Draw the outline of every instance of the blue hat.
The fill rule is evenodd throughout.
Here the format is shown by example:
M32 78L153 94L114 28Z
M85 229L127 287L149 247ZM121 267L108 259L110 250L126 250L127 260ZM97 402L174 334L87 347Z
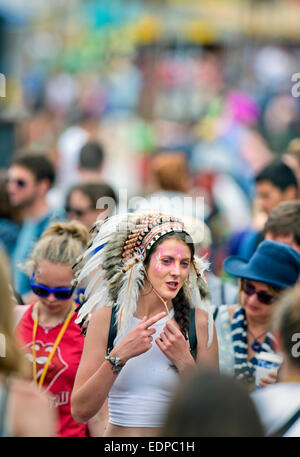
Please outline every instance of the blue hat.
M288 245L278 242L265 240L260 243L249 261L237 256L231 256L224 260L224 268L225 272L236 277L249 279L255 281L262 282L281 289L293 287L297 281L300 273L300 254Z

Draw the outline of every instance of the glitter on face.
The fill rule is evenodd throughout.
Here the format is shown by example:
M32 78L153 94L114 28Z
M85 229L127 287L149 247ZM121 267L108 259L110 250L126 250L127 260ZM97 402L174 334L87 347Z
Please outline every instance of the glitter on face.
M188 246L182 241L175 238L171 238L162 243L153 254L147 270L148 278L153 288L164 300L173 299L177 294L189 274L191 258L191 254Z
M40 276L42 275L42 271L41 267L38 267L36 271L34 273L34 277L36 281L40 281Z
M174 249L173 255L171 257L163 247L159 247L154 255L154 269L156 272L160 272L163 268L167 268L175 264L175 265L178 269L182 263L182 259L186 259L186 253L179 248Z

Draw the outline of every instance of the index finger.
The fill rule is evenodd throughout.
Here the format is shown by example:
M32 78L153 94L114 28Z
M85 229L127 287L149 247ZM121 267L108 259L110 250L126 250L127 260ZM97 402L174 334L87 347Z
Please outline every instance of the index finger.
M181 333L180 329L178 327L172 319L171 319L167 321L165 326L170 332L171 333L177 335L175 334Z
M157 314L150 318L143 324L145 327L146 328L150 327L152 325L162 318L166 316L166 312L161 312Z

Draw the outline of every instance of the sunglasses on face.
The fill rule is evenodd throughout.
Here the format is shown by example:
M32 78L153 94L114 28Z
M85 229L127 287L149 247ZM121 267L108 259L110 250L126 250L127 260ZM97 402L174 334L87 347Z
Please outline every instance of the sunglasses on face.
M41 285L34 283L33 277L32 275L30 282L31 288L34 293L38 296L44 298L48 297L52 292L57 300L65 300L70 299L73 293L74 289L75 288L56 288L52 289L46 286Z
M27 184L27 182L20 178L20 179L7 178L6 182L8 183L6 184L13 183L17 185L17 186L21 188L25 188Z
M274 303L274 302L277 298L277 296L272 295L267 292L263 291L257 291L255 287L250 283L247 281L242 281L242 291L247 294L245 295L251 296L255 294L256 294L257 298L257 300L261 303L266 305L270 305Z
M67 213L71 213L75 214L77 217L81 217L83 216L93 208L79 209L69 206L68 206L65 208Z

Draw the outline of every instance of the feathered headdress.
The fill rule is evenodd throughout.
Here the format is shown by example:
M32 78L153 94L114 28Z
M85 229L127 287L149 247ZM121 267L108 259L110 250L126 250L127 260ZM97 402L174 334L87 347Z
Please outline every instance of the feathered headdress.
M159 238L168 233L183 232L186 236L187 242L193 242L182 220L166 214L152 212L148 213L131 213L113 216L104 222L98 220L95 224L96 233L90 245L81 258L77 259L77 265L84 261L84 266L75 275L73 286L80 284L86 285L84 295L81 295L78 315L76 321L86 330L90 314L97 309L104 306L117 306L116 318L120 330L125 329L129 323L136 310L139 293L144 283L145 275L144 261L153 245ZM191 307L201 308L208 312L208 346L210 346L213 336L213 321L209 298L209 291L203 275L209 264L203 259L193 257L188 280L183 287L184 293L189 302Z

